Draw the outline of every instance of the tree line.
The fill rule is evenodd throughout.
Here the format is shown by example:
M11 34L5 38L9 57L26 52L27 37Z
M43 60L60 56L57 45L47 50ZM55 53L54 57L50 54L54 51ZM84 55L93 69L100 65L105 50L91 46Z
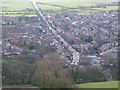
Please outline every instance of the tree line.
M76 68L72 66L65 67L66 63L65 60L63 60L61 59L59 54L54 52L55 53L49 53L46 59L41 60L37 60L33 63L29 63L15 59L8 60L4 60L3 63L3 72L2 77L3 85L29 85L36 86L42 88L70 88L75 87L75 84L85 83L92 82L96 82L107 81L107 77L105 75L102 71L102 67L101 69L96 66L96 67L89 66L83 67L79 66Z

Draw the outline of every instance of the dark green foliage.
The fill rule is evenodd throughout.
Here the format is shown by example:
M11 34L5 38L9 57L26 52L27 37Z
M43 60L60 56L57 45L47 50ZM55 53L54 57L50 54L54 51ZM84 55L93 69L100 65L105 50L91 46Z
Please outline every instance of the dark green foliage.
M13 64L9 62L3 62L3 69L2 76L3 74L3 79L2 82L3 80L3 85L34 85L36 82L34 77L34 73L35 69L34 71L34 66L30 64L21 62L20 61L16 61L16 63L13 63Z
M104 74L100 71L97 69L93 69L89 67L88 68L80 69L79 67L77 68L74 70L75 69L70 69L71 75L75 82L75 83L79 84L81 83L85 83L88 82L86 83L91 82L102 81L106 80L106 78Z
M31 46L30 44L28 48L30 49L28 50L32 50L36 47L35 46L31 44Z
M85 38L85 42L89 42L93 41L93 37L91 36L89 36Z

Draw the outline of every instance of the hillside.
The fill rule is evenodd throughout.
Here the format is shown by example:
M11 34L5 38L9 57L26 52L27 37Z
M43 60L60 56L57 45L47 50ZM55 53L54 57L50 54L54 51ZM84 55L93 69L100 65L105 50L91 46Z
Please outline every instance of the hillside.
M112 81L110 82L105 82L91 83L81 84L77 85L77 87L82 88L118 88L118 81Z

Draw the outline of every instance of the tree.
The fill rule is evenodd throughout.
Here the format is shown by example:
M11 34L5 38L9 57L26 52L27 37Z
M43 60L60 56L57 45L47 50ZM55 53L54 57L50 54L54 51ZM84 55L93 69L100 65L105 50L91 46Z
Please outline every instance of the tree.
M81 83L85 83L99 81L97 82L102 81L106 80L106 77L103 73L103 72L98 69L99 67L92 66L94 67L90 66L85 66L87 67L77 67L76 69L73 67L69 68L69 72L70 72L73 79L74 79L75 83L80 84Z
M91 36L87 36L85 40L85 42L89 42L93 41L93 37Z
M30 46L29 44L29 50L33 50L35 47L35 46L31 44Z
M67 70L63 68L63 67L62 63L63 64L60 60L57 54L53 53L54 54L49 54L50 57L52 57L48 59L50 60L41 60L36 62L37 69L36 72L36 77L38 81L40 87L45 88L62 88L71 87L72 85L72 81L70 76Z
M35 82L34 73L35 69L34 71L34 66L31 64L25 63L24 61L24 63L20 61L17 61L17 60L13 62L12 59L10 62L6 61L7 62L3 62L3 73L2 71L3 75L3 83L4 81L3 85L32 85L37 84Z

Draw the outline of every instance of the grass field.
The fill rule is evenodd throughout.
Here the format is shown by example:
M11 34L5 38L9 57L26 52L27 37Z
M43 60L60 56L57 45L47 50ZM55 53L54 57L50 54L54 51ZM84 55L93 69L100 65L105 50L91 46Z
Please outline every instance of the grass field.
M0 7L2 7L2 10L25 10L27 8L33 8L32 4L28 2L23 2L25 3L21 2L4 2L0 5L3 5L1 6Z
M104 82L90 83L83 84L75 85L79 88L118 88L118 81L113 81L109 82Z
M28 8L33 9L33 8L32 4L28 2L23 2L25 3L21 2L3 2L1 7L0 5L1 8L2 6L2 10L8 10L6 11L11 10L9 11L16 10L24 10ZM48 10L61 9L61 8L48 5L38 4L38 8L39 7L44 10Z
M32 4L27 2L22 3L24 2L3 2L2 5L3 6L0 6L1 7L2 7L2 10L25 10L27 8L33 8ZM75 7L84 6L89 6L97 4L98 3L90 2L80 2L82 3L78 2L50 2L47 4L51 4L63 6L75 8ZM39 7L44 10L55 10L60 9L62 8L48 5L38 4Z
M30 13L30 11L28 14L22 13L18 13L21 12L29 8L29 9L33 9L33 7L31 3L29 2L3 2L0 7L2 7L2 11L6 11L4 12L0 12L0 15L7 16L23 16L21 15L28 16L36 16L35 11L34 13ZM102 2L47 2L47 4L59 5L60 6L72 8L77 8L85 6L90 6L95 5L102 4ZM106 11L111 10L118 10L118 6L108 6L105 8L96 8L83 10L81 9L67 10L70 11L75 11L79 14L88 14L103 10L108 10ZM39 8L41 8L43 10L52 10L56 11L57 10L61 10L62 8L63 7L58 7L54 6L41 4L37 4ZM110 2L104 2L104 4L107 3L112 3ZM46 14L49 15L49 13Z
M76 8L74 7L85 6L89 6L97 4L94 2L49 2L49 4L53 4L62 6Z
M62 6L71 7L73 8L74 6L74 8L82 6L89 6L102 4L102 2L48 2L48 4L53 4ZM112 2L104 2L104 4L107 4Z
M118 10L120 8L117 6L108 6L105 8L94 8L92 9L101 10L107 10L105 11L114 10Z
M22 12L18 12L14 11L16 12L12 12L8 11L10 12L0 12L0 15L5 16L36 16L35 11L34 13Z
M1 6L0 7L2 7L2 10L25 10L27 8L32 8L33 10L33 7L31 3L27 2L2 2ZM63 7L66 6L64 7L76 8L82 6L80 7L85 6L90 6L94 5L103 4L100 2L50 2L46 4L51 4L63 6ZM61 7L57 7L48 5L38 4L39 7L45 10L50 10L61 9ZM112 3L110 2L103 2L106 3ZM115 7L114 7L112 8L117 8ZM109 8L110 9L113 7Z
M92 3L90 2L50 2L46 4L52 4L50 5L37 4L38 6L39 7L44 10L58 10L62 9L62 7L76 8L80 7L81 6L91 6L97 4L93 2ZM51 6L52 5L58 5L63 7Z
M48 5L38 4L38 7L42 9L43 10L61 10L61 7L57 7Z

